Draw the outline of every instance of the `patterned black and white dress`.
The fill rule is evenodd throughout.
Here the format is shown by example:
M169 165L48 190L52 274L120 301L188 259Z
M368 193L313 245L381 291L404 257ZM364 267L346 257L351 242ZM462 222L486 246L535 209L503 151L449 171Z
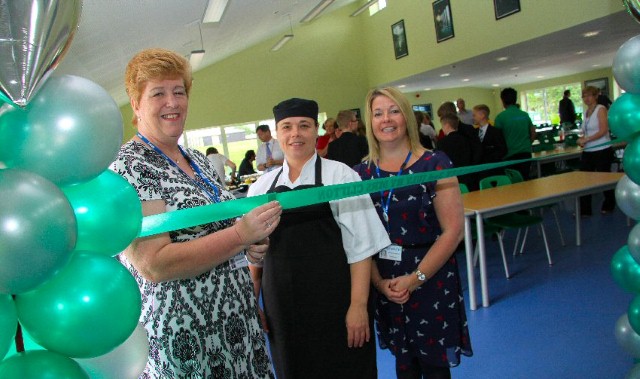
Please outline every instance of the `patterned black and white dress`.
M226 262L194 278L157 283L150 282L142 277L124 255L120 254L118 258L131 272L137 280L142 296L142 312L140 321L147 331L150 344L149 360L141 379L218 378L274 378L272 367L267 354L264 336L259 323L256 303L250 276L247 268L232 270L230 263ZM170 164L165 158L148 146L138 142L131 141L122 146L115 161L110 168L125 178L136 190L141 201L164 200L168 212L210 204L212 200L193 182L197 179L200 186L210 189L198 176L192 179ZM172 242L183 242L207 235L230 226L231 222L227 220L175 231L169 233ZM202 174L218 186L220 182L206 157L195 150L184 149L190 160L200 167ZM220 188L221 201L233 200L233 195Z

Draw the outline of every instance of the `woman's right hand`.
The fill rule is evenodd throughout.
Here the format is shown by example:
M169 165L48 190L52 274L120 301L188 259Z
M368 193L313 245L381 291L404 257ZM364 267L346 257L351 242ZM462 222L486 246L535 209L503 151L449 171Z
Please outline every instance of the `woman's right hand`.
M249 245L262 240L269 236L278 225L282 212L282 208L277 201L273 201L258 207L245 214L235 225L236 229L241 240L244 245Z
M393 282L389 279L382 279L377 283L377 287L378 291L382 293L387 299L395 303L399 304L403 304L407 302L409 298L410 294L408 290L406 289L399 291L394 290L391 285Z

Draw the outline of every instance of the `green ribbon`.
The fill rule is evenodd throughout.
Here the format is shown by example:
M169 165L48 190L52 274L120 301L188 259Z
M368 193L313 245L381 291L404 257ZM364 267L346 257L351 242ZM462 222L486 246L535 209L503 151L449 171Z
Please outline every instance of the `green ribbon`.
M392 188L399 188L446 178L463 175L526 162L532 159L524 159L456 168L383 178L318 187L280 193L272 193L175 211L144 217L142 223L142 227L139 237L144 237L152 235L237 217L247 213L256 207L277 199L283 209L295 208L386 190Z
M485 164L398 176L325 186L281 193L273 193L180 210L144 217L139 237L143 237L241 216L255 208L274 200L278 201L284 210L355 196L418 184L456 176L464 175L536 160L533 158ZM619 138L593 147L606 146L626 141L627 139ZM544 159L557 155L564 155L562 153L546 155Z

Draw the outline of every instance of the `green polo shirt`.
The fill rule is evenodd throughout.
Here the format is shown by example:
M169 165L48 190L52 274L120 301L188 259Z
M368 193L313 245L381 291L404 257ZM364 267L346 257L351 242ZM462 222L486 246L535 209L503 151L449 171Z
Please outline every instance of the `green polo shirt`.
M505 157L509 157L519 153L530 153L531 149L530 130L533 125L528 113L521 110L516 105L512 105L496 116L494 126L502 130L507 145L508 151Z

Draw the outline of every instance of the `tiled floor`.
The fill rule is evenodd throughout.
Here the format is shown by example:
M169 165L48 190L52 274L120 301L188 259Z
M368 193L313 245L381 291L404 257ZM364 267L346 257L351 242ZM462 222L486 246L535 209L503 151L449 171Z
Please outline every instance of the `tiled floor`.
M530 233L523 256L510 257L511 280L505 279L497 243L488 241L488 269L492 307L467 312L474 353L472 358L463 357L460 367L452 369L452 377L457 378L507 379L526 378L562 379L581 378L623 378L633 364L633 359L618 346L614 337L614 323L626 310L633 295L623 292L613 281L609 268L612 255L625 244L630 229L623 214L618 210L608 215L597 215L583 220L583 243L581 247L575 246L575 232L571 204L565 204L559 215L568 246L562 247L550 212L546 217L546 228L554 261L554 267L548 267L541 239L536 232ZM395 378L394 361L388 350L378 350L379 378ZM464 253L460 253L461 271L467 296ZM514 235L510 234L506 240L507 252L512 246ZM596 196L594 200L594 210L598 209Z

